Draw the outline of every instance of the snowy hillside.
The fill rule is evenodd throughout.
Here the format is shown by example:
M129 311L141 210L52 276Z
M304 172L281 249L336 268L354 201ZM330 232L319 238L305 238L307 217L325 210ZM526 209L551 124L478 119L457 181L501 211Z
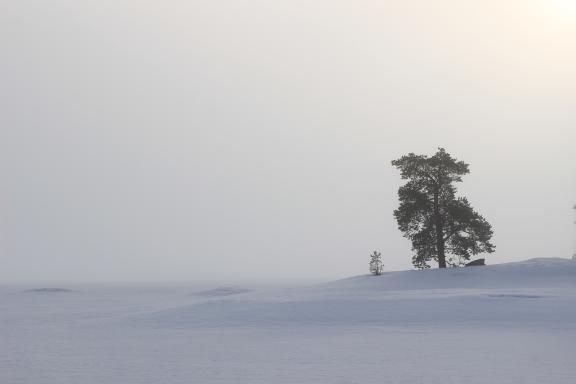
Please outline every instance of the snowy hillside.
M535 259L523 262L459 269L391 272L378 276L359 276L309 287L257 289L253 287L157 287L153 286L97 287L73 287L73 293L65 293L69 287L58 288L26 287L0 289L0 383L21 384L109 384L259 383L263 384L348 383L431 383L573 384L576 380L573 358L576 351L576 262L564 259Z
M476 267L463 268L433 269L421 271L415 270L385 273L381 276L360 276L337 281L331 284L336 287L356 289L385 290L441 289L456 288L466 289L471 288L483 288L490 289L501 288L576 287L576 261L559 258L539 258L525 261Z
M530 261L482 267L391 272L378 276L365 275L337 281L314 287L239 295L232 298L205 301L146 315L142 318L159 327L207 327L240 326L244 327L354 325L362 324L396 326L419 325L489 325L503 322L516 323L520 326L546 323L553 325L576 323L576 262L564 259L535 259Z

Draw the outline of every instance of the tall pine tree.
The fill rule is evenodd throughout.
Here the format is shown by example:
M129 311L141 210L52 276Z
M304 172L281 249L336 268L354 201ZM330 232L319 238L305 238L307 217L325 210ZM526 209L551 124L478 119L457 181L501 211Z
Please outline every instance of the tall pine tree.
M435 260L441 269L449 265L454 266L461 265L473 255L484 252L491 253L496 249L490 241L493 234L491 226L485 219L472 208L465 197L457 197L454 183L462 181L462 176L469 173L468 164L451 157L443 148L439 148L438 152L430 157L411 153L396 160L391 164L400 170L402 179L408 180L398 191L400 206L393 212L401 232L412 242L413 256L413 265L419 268L429 268L429 260Z

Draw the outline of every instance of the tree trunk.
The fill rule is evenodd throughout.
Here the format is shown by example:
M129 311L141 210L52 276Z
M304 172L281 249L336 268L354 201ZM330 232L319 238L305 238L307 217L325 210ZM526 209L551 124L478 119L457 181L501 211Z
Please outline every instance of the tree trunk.
M440 240L439 238L437 245L438 259L439 268L446 268L446 262L444 244L443 240L441 240L442 236L440 236Z
M436 240L436 246L439 268L446 268L446 263L444 241L443 224L442 217L440 213L439 200L439 187L434 194L434 214L435 218Z

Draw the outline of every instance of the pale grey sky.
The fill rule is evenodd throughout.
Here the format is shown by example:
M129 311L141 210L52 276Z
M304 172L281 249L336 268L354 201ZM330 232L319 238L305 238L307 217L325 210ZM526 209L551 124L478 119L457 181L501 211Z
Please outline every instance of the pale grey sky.
M497 251L487 259L488 264L538 257L569 257L575 244L574 205L576 197L576 2L556 0L481 1L443 0L348 1L308 0L140 0L0 0L0 282L48 282L287 278L336 278L366 273L370 251L380 249L387 270L411 268L410 243L399 233L392 215L401 178L389 161L409 152L432 154L439 145L472 167L460 189L494 226Z

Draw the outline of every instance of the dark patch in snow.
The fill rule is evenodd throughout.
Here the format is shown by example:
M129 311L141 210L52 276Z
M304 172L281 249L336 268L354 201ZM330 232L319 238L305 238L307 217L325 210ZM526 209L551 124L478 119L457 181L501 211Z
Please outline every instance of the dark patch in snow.
M69 289L59 288L34 288L26 291L24 292L31 293L62 293L73 292L73 291Z
M217 288L198 292L195 294L199 296L212 297L220 297L225 296L236 295L246 293L252 291L249 289L229 287L219 287Z
M545 298L545 296L538 295L518 294L489 294L486 296L494 298L513 298L526 299Z

